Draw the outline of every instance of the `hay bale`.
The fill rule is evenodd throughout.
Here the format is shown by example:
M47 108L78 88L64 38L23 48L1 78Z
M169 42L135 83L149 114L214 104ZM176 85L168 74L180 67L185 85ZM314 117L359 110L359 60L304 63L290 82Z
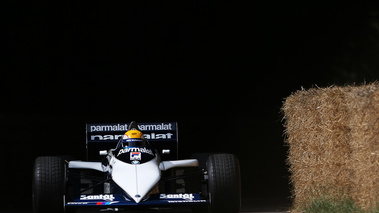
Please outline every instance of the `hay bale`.
M309 202L315 196L323 194L338 193L342 189L349 185L344 173L349 172L346 168L346 160L350 152L347 145L348 141L346 131L346 120L347 113L343 106L344 91L340 88L334 87L335 88L317 89L313 89L306 91L300 91L289 97L286 101L283 109L285 113L287 141L290 147L289 151L288 162L290 166L291 175L291 180L295 197L295 205L301 205Z
M371 206L378 198L377 182L373 183L378 177L377 167L373 163L378 157L372 154L369 160L361 160L364 154L378 150L376 137L379 137L379 117L373 118L379 115L379 109L371 98L369 112L362 112L364 107L368 107L362 99L366 100L371 97L375 88L379 88L377 84L358 87L340 87L318 88L299 91L288 97L285 101L282 109L284 113L286 141L289 146L288 161L290 168L295 206L304 206L317 196L336 194L339 198L343 194L347 194L354 198L362 207ZM371 184L365 188L366 192L370 187L374 187L369 196L363 196L364 190L354 185L367 181L361 173L370 171ZM363 131L362 119L370 125L370 130ZM361 140L360 132L366 136ZM379 102L379 92L375 98ZM370 163L370 168L364 166ZM359 174L361 178L355 178ZM360 171L356 171L359 167Z
M379 158L378 154L379 150L379 86L376 84L372 84L353 88L351 92L346 94L346 106L350 112L349 126L351 127L351 137L350 146L352 150L351 158L349 162L349 167L353 169L354 173L350 176L352 188L351 189L350 195L356 202L360 206L364 209L376 208L379 207L376 202L379 201Z

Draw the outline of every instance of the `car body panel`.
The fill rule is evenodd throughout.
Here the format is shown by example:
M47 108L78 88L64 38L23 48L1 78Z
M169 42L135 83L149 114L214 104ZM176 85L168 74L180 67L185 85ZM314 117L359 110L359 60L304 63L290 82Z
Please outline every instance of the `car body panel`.
M111 176L112 176L113 181L129 195L133 198L136 203L139 203L153 187L157 184L160 179L161 173L158 165L157 158L145 163L136 165L125 163L115 158L114 157L111 161L112 168L113 167Z

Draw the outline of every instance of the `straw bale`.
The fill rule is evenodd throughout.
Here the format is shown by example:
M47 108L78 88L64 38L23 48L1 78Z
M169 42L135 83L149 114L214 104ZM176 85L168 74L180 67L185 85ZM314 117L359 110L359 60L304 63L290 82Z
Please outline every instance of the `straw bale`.
M348 172L346 169L346 160L341 160L340 156L347 160L350 151L347 147L346 120L347 113L341 103L343 103L344 93L342 89L335 87L323 89L313 89L298 92L287 99L283 109L286 117L286 133L288 136L287 141L290 146L288 160L292 174L291 181L293 185L293 192L296 197L295 202L300 203L307 203L314 195L324 193L335 193L340 190L329 186L341 186L338 188L343 188L348 182L345 175L341 174Z
M282 109L284 113L286 142L290 146L287 161L291 176L295 206L304 206L317 196L336 194L336 196L341 197L341 193L350 196L364 208L371 208L378 200L378 174L378 155L372 153L378 152L379 122L379 84L371 84L358 87L347 86L343 87L313 88L308 90L302 90L293 94L286 99Z
M347 108L351 111L350 121L352 139L350 142L350 146L352 150L351 160L348 165L355 170L351 177L352 187L353 185L350 195L363 209L377 208L377 201L379 201L379 156L377 155L379 150L379 86L376 84L372 84L353 88L352 92L347 94L346 103Z

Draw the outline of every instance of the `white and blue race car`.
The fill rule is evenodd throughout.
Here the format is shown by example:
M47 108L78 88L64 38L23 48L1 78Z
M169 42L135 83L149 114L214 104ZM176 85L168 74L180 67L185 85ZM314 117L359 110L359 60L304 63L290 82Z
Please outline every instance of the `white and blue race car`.
M107 151L99 151L104 158L96 162L90 161L78 161L66 156L50 156L38 157L35 161L33 179L33 209L35 213L56 212L54 213L73 212L80 208L92 208L98 211L125 211L138 209L161 208L173 208L185 206L191 207L195 212L228 213L236 213L240 211L241 191L239 163L235 155L231 154L211 154L201 153L193 155L193 159L179 160L166 160L164 156L173 151L149 142L148 138L152 139L152 134L156 137L158 133L152 133L139 137L134 137L126 134L116 137L118 141L116 147ZM133 121L126 130L131 133L144 131ZM164 129L162 124L160 131Z

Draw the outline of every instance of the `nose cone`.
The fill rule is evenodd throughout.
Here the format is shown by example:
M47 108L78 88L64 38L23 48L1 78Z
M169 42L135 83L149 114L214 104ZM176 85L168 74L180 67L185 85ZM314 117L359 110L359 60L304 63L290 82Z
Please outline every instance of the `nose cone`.
M156 158L148 162L137 165L128 164L123 162L116 159L116 161L113 166L112 174L112 178L116 184L122 188L127 194L131 196L133 200L137 203L141 202L142 200L153 187L157 184L160 179L160 170Z
M133 198L133 200L137 203L139 203L142 199L142 197L140 195L136 194Z

